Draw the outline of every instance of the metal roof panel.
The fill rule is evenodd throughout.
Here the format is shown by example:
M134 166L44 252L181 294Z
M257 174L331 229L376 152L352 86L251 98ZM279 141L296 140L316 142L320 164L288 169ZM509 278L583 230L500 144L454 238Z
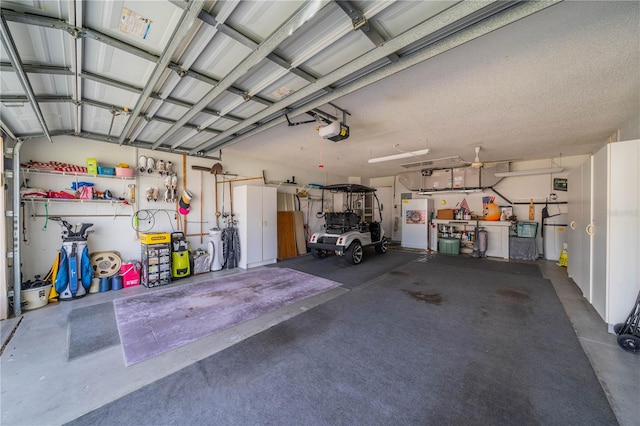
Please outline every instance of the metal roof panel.
M155 63L91 39L84 40L83 70L104 76L142 88L154 69Z
M105 34L156 54L160 54L167 44L180 19L183 10L169 2L153 0L147 1L120 1L97 1L83 2L86 9L84 15L85 26L95 29Z

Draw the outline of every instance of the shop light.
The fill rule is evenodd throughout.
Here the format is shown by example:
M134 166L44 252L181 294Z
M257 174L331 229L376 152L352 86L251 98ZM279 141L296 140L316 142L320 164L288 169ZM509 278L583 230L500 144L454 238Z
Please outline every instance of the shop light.
M425 155L429 153L429 148L421 150L410 152L403 152L396 154L391 155L382 157L372 158L368 160L368 163L375 163L394 160L413 157L416 156Z

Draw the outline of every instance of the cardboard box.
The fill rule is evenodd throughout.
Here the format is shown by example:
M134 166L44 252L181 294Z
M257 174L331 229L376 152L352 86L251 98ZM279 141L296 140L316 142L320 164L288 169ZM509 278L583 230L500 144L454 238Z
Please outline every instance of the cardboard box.
M437 211L437 219L450 220L454 219L454 210L452 209L440 209L438 210Z
M152 244L169 243L171 242L171 233L141 233L140 238L141 244L150 245Z
M122 263L120 270L120 274L123 279L123 288L126 288L139 285L140 283L140 269L138 264L134 263Z

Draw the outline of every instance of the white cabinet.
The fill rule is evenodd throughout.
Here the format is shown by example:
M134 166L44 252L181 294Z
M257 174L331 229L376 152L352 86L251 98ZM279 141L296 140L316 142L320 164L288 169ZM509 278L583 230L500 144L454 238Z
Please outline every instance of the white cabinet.
M608 325L610 332L615 324L625 320L633 306L640 287L640 237L640 222L638 216L640 209L640 173L638 169L640 162L640 140L610 143L595 154L582 168L580 172L576 168L569 176L569 219L571 227L569 237L569 274L580 287L585 296Z
M638 169L640 162L640 140L634 140L609 144L594 156L593 180L594 188L593 242L594 246L593 267L593 306L606 322L611 326L624 321L634 305L640 286L640 268L638 260L640 256L640 173ZM606 189L606 194L597 193L601 187Z
M233 189L233 205L240 241L240 256L239 267L245 269L275 263L277 259L277 189L272 187L246 186L240 186Z
M491 222L487 223L487 221L480 221L485 224L479 225L487 231L487 248L486 255L490 257L500 257L505 259L509 259L509 244L510 222L502 221Z
M592 169L593 157L590 157L586 162L572 170L568 176L568 210L569 232L567 237L568 243L568 274L580 288L585 298L590 302L592 301L591 261L592 257L592 236L587 233L587 228L592 222Z

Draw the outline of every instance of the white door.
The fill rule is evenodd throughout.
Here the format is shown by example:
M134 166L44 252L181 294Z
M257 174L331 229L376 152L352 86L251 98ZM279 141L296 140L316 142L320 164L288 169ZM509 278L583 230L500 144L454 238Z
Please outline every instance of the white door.
M606 319L607 281L607 235L608 231L607 219L608 203L609 155L610 145L608 145L593 155L593 168L592 172L593 176L593 225L585 229L585 233L591 233L592 235L592 282L592 298L591 302L596 310L603 319Z
M568 275L583 291L583 296L585 294L581 284L580 268L581 248L581 230L578 224L581 222L582 212L581 195L582 197L582 174L583 166L581 165L571 171L568 175L568 233L567 237L568 253Z
M402 201L402 247L421 249L427 249L429 246L429 217L432 204L432 199L406 199Z
M262 216L261 220L262 230L262 249L261 260L267 263L274 263L277 258L277 189L274 187L262 187L262 205L261 212Z
M640 140L613 143L610 147L610 178L608 216L609 220L608 233L608 266L607 309L605 321L609 324L616 324L624 321L633 307L640 288L640 220L638 216L640 210L640 171L638 166L640 162Z
M592 178L593 156L583 164L582 196L581 200L582 208L582 216L579 225L581 246L580 263L580 273L582 284L580 285L583 293L589 302L593 302L592 265L593 254L592 251L592 239L587 233L587 227L593 223L593 205L592 201L593 193L593 182Z

